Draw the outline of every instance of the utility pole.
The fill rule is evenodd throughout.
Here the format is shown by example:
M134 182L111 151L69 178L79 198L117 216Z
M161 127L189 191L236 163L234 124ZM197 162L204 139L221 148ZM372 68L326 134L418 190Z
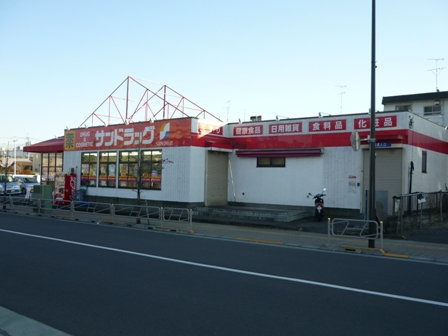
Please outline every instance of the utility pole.
M435 69L431 69L427 70L433 72L433 73L436 77L436 89L437 93L439 91L438 86L438 76L439 74L445 67L438 68L438 61L442 61L445 59L441 58L437 58L439 59L429 59L427 60L432 60L436 62L436 67Z
M377 227L373 221L376 221L375 196L375 160L376 156L375 152L376 138L375 125L376 127L375 118L375 78L376 60L375 56L376 52L375 37L375 0L372 0L372 27L371 50L371 108L370 131L369 143L370 157L369 196L369 235L374 236L376 233ZM375 248L375 239L368 239L368 248Z

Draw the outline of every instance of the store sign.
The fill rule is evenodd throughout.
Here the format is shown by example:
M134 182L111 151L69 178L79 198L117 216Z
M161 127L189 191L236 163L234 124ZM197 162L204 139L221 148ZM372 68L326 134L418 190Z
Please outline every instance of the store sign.
M211 134L216 135L223 135L223 127L219 125L216 125L202 122L201 120L198 124L198 133L201 135Z
M124 125L98 127L70 130L66 131L64 137L64 148L66 151L75 150L104 150L113 149L136 148L165 147L188 145L191 135L191 121L187 119L185 120L170 120L169 122L139 123Z
M397 117L395 116L390 116L386 117L379 117L375 118L375 128L384 128L397 127ZM369 129L370 129L370 118L355 118L354 121L354 127L356 130Z
M302 132L302 123L300 122L296 122L294 123L281 123L269 124L269 134L285 134L298 133Z
M247 136L262 135L263 133L263 125L252 125L248 126L238 126L234 127L233 131L233 135L236 136Z
M309 129L308 127L309 132L338 131L342 130L346 130L346 120L327 120L323 121L317 121L309 122Z
M390 147L392 146L391 142L376 142L375 145L375 147L380 148L385 148Z

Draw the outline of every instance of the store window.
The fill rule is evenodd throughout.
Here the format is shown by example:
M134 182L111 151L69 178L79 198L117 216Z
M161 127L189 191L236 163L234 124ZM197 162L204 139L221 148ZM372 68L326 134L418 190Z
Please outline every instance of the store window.
M161 190L162 162L162 151L158 150L144 150L140 152L136 151L123 151L119 152L119 188L131 188L136 189L140 183L140 189L150 189ZM141 156L139 165L139 152Z
M120 151L119 154L119 188L137 188L138 164L139 151Z
M63 172L63 153L42 153L41 162L41 178L42 184L54 184L55 177L56 173L60 173Z
M141 170L142 174L141 179L141 183L143 189L154 189L159 190L161 189L162 167L162 151L158 150L149 150L145 151L142 151L142 168Z
M257 157L257 167L285 167L285 157Z
M85 152L81 154L81 185L90 186L96 187L97 183L96 181L97 175L97 164L98 153L94 152Z
M99 158L99 181L98 183L100 187L116 187L117 156L117 152L101 152Z

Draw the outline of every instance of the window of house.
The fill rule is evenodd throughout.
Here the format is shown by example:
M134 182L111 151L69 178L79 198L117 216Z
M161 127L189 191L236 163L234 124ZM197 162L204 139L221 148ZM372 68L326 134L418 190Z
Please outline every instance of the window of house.
M99 159L99 181L98 183L100 187L116 187L117 157L117 152L101 152Z
M92 186L96 186L97 184L96 180L97 176L97 163L98 153L94 152L85 152L81 154L81 185Z
M422 173L427 173L427 151L422 151Z
M442 111L441 106L439 105L435 105L431 106L425 106L424 109L424 115L440 114Z
M396 105L395 108L396 111L407 111L411 110L411 105Z
M257 157L257 167L285 167L285 157Z

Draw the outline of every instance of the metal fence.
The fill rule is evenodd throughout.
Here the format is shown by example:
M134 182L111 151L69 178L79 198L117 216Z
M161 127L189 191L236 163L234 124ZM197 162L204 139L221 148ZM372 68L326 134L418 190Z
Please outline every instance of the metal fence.
M186 228L192 231L192 210L185 208L175 208L151 206L147 205L115 204L81 201L58 201L56 202L52 199L28 199L21 197L8 196L3 202L3 209L19 213L42 215L64 218L74 220L84 220L93 222L120 223L127 225L138 224L149 226L158 226L162 227L168 224L178 224L182 226L178 228Z
M393 197L393 215L391 219L395 224L395 233L400 234L413 229L422 229L426 227L443 226L447 224L448 218L448 191L439 191L437 192L418 192L407 194L398 195Z
M380 240L380 248L383 249L383 223L370 220L344 219L345 218L335 218L331 220L329 217L328 222L327 234L328 236L328 242L330 245L331 238L332 236L339 237L344 236L344 238L349 238L371 240ZM370 227L372 223L374 227L374 232L370 234Z

